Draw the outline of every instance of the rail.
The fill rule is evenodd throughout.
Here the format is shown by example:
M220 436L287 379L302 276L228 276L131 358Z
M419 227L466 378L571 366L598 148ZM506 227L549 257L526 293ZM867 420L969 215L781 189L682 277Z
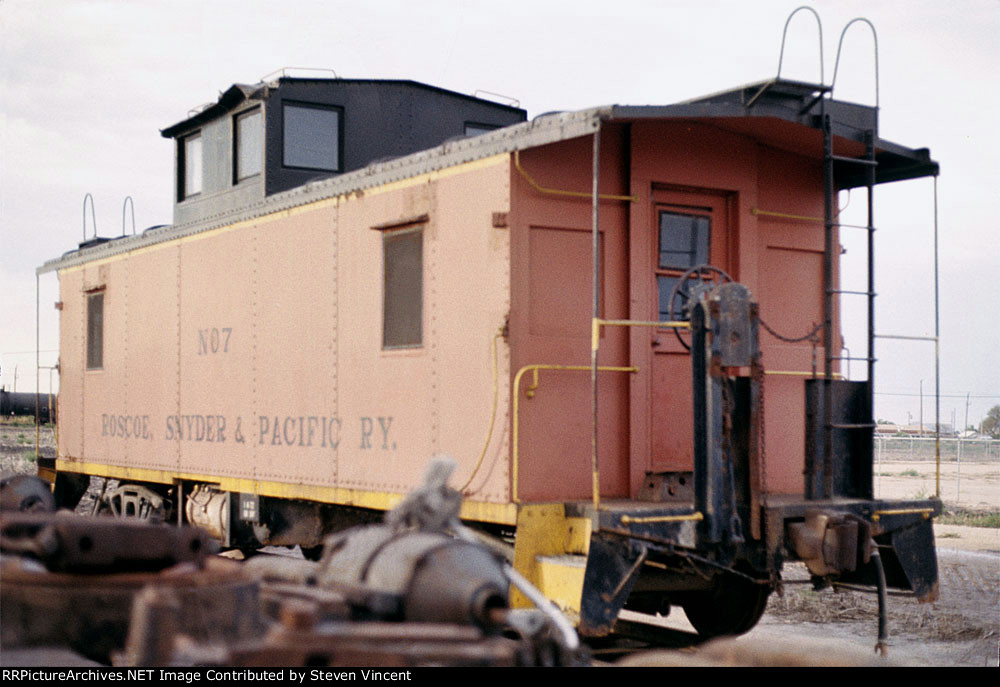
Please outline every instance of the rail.
M600 327L605 326L622 326L629 327L638 326L680 329L690 329L690 323L681 321L659 321L608 319L599 318L595 315L592 319L592 351L591 355L592 363L591 367L592 389L592 464L593 484L592 499L595 511L599 510L600 503L597 446L597 395L596 372L602 368L597 365L598 352L600 343ZM636 373L639 368L635 368Z
M591 192L556 189L541 186L535 179L531 177L525 169L521 166L519 158L519 150L514 150L514 164L516 169L519 173L527 182L530 186L540 193L551 195L556 195L577 198L592 198ZM598 198L602 200L612 200L634 202L639 202L639 196L607 194L598 194Z
M934 512L934 508L905 508L901 509L888 509L878 510L873 513L872 518L873 522L878 522L882 515L896 515L921 514L924 519L929 519Z
M538 371L542 370L563 371L591 371L591 366L579 365L533 364L524 366L516 373L513 383L513 404L512 451L513 455L512 494L513 502L520 503L518 491L519 471L519 409L520 387L522 377L529 371L533 373L532 384L526 390L526 397L532 398L539 385ZM598 366L598 371L622 372L637 373L640 369L636 366ZM596 473L593 478L596 482Z

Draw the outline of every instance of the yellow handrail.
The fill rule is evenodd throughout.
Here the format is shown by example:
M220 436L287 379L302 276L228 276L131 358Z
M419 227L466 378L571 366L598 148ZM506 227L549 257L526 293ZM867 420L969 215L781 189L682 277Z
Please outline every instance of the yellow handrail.
M690 323L685 321L654 321L609 319L592 318L592 350L596 351L599 347L600 326L641 326L665 328L686 329L690 329Z
M514 150L514 164L516 169L527 182L537 191L544 194L557 195L570 197L592 199L593 195L592 192L573 191L543 187L534 180L522 167L519 160L519 150ZM635 202L639 202L639 196L631 196L607 194L598 194L599 199L604 200L615 200Z
M764 375L793 376L799 376L819 379L823 379L824 376L815 372L805 371L787 371L765 370ZM836 379L845 379L844 375L840 373L833 373L831 376Z
M529 371L533 371L534 376L532 384L526 391L526 395L531 398L538 386L538 370L587 371L593 370L590 365L569 365L535 364L523 366L516 374L513 383L513 411L512 446L513 460L512 489L512 499L514 503L520 503L518 493L519 463L519 390L522 376ZM637 373L640 369L636 366L599 366L598 371L609 371Z
M465 494L466 490L471 484L479 470L485 457L487 451L492 437L498 408L499 386L499 378L497 356L497 341L504 336L504 329L502 326L492 338L491 353L493 376L493 398L491 416L484 443L484 445L474 468L464 485L458 491Z
M596 364L600 340L600 326L641 326L678 329L683 328L690 329L690 323L681 321L651 321L637 320L605 319L594 317L592 321L592 365L587 370L602 369ZM592 461L593 489L592 498L595 511L600 508L598 462L597 456L596 425L597 421L596 412L596 390L592 385L592 391L595 401L593 422L594 432L594 439L592 449ZM591 384L596 384L595 378Z
M623 515L620 520L622 524L634 523L639 524L665 522L694 521L700 521L704 519L703 513L697 511L690 514L666 515L660 516L634 517L627 515Z
M873 513L872 518L873 521L877 522L882 515L922 514L924 519L928 519L934 511L933 508L917 508L913 509L878 510Z

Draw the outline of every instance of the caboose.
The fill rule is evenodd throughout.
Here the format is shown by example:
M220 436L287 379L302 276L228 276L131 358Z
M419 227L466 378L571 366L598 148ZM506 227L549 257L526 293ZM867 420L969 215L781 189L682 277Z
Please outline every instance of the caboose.
M58 458L40 467L63 503L73 503L91 475L118 481L102 495L112 513L202 525L228 546L300 545L309 556L330 531L378 517L420 484L425 465L437 453L454 457L465 523L511 545L514 566L577 619L581 634L614 632L621 608L657 613L681 606L701 635L744 633L757 622L787 560L804 560L817 581L837 580L912 590L921 599L935 598L938 583L931 525L939 500L889 502L874 498L872 476L874 354L869 345L866 380L851 381L842 374L838 237L846 229L835 214L837 191L874 186L939 173L929 153L880 138L875 108L835 100L828 86L778 78L667 106L608 106L525 119L524 111L414 83L286 78L229 89L210 107L162 131L176 146L174 223L115 239L92 239L38 269L59 275L61 331Z

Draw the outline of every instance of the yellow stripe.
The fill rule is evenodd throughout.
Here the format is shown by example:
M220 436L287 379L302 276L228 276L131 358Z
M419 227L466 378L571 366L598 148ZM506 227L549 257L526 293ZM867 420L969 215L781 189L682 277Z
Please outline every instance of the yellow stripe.
M170 484L179 480L217 484L221 490L242 493L249 493L278 498L301 499L333 504L383 510L389 510L405 498L406 494L315 485L298 484L209 475L185 472L176 472L153 469L99 464L75 460L56 459L56 471L79 473L121 480ZM464 500L460 512L461 519L510 525L516 524L517 508L514 503L498 503Z
M670 522L693 521L700 521L704 519L703 514L699 512L695 512L690 514L670 515L642 517L637 517L626 515L621 516L621 523L626 524L634 523L639 524Z
M504 153L490 157L422 174L386 184L370 189L360 189L343 193L335 197L327 198L216 228L146 246L115 255L60 269L60 273L68 273L137 256L150 252L212 237L249 226L257 226L271 222L292 217L305 212L311 212L327 207L338 205L342 199L347 199L354 195L361 197L380 194L428 183L467 172L496 166L509 160L509 154Z
M908 509L899 509L877 510L872 514L872 520L876 522L880 520L881 516L888 515L921 514L924 519L929 519L934 512L934 508L912 508Z

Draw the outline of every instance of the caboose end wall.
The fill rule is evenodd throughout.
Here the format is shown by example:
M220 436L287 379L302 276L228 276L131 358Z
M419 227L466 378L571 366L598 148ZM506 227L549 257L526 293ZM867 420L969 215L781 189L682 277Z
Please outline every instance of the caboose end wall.
M603 123L600 146L600 193L619 197L602 199L599 206L599 309L602 319L668 321L670 287L686 267L708 262L750 287L764 321L783 336L800 337L823 319L823 225L774 215L823 216L821 152L790 135L783 150L763 126L756 135L702 121L674 120ZM520 152L512 172L512 372L537 364L589 367L592 306L592 261L591 202L585 195L571 196L561 191L588 191L592 184L593 137L583 137ZM602 497L636 497L648 473L692 471L694 465L691 357L669 328L608 326L601 329L599 366L639 368L633 372L599 372L598 450ZM591 390L588 370L541 370L538 388L533 388L533 370L521 384L517 433L518 493L527 500L585 499L591 496ZM805 457L805 377L813 372L813 360L823 361L823 349L809 341L786 344L762 329L761 344L765 374L765 475L768 492L802 494ZM675 221L703 223L703 246L684 259L670 254L665 237ZM835 309L834 341L841 340ZM834 256L834 289L839 278Z

